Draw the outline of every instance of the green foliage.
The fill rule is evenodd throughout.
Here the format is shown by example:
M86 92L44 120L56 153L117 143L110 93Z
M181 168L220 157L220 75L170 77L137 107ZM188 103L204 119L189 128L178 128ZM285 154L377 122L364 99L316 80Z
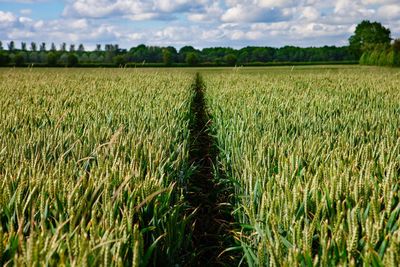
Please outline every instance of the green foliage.
M57 64L58 59L57 55L53 52L49 52L51 53L48 53L47 58L47 64L50 66L56 66Z
M85 65L91 63L98 63L108 67L111 64L118 66L129 64L138 66L148 64L163 64L163 66L188 66L187 60L188 56L194 59L193 52L196 56L194 65L214 66L239 65L260 65L267 64L297 62L301 63L314 62L346 62L355 60L348 47L340 47L330 46L305 48L292 46L285 46L281 48L265 47L246 47L239 49L235 49L228 47L221 47L205 48L200 50L190 46L184 46L178 51L172 46L164 47L140 45L132 48L127 51L124 49L119 49L118 45L105 45L105 50L101 50L101 46L97 46L95 51L85 51L83 45L79 45L77 51L75 51L75 45L70 44L70 51L67 52L67 45L63 43L58 52L55 44L52 43L50 51L45 51L46 43L40 43L39 53L36 45L33 41L25 59L25 63L32 64L36 66L40 66L49 63L47 56L51 53L56 54L59 61L54 65L53 55L48 66L68 66L67 58L70 53L78 56L78 64L74 66ZM11 58L13 54L17 53L18 49L12 49L16 51L3 51Z
M381 53L380 51L376 49L377 50L372 51L372 52L368 61L368 64L371 65L378 65L379 61L379 58Z
M400 53L400 39L396 39L396 41L395 39L392 45L394 51Z
M126 63L124 56L120 55L116 55L118 56L113 57L113 61L116 66L121 67L125 65Z
M4 66L8 65L8 64L10 61L9 55L6 53L0 51L0 66Z
M369 61L370 53L369 51L365 51L360 58L359 63L362 65L368 65Z
M190 52L186 54L186 60L185 58L186 63L190 66L194 66L198 64L198 57L196 53L194 52Z
M224 61L225 61L227 65L232 66L234 66L235 65L237 61L237 57L233 54L229 54L224 57Z
M399 52L396 52L396 47L394 43L392 46L382 45L369 46L368 50L365 51L362 55L360 59L359 63L363 65L370 65L389 66L393 67L394 66L400 66L400 62L398 59Z
M394 65L396 66L400 66L400 52L394 52Z
M170 66L172 63L172 55L171 51L167 49L163 49L163 62L166 66Z
M78 57L74 54L73 53L69 53L67 57L67 66L69 67L73 67L77 66L79 61L78 62Z
M195 49L194 47L190 46L183 46L179 51L179 60L180 62L184 62L188 63L186 61L188 53L199 53L200 51Z
M11 42L7 44L8 48L9 51L12 52L15 50L15 42L13 41L9 41Z
M39 54L39 62L43 64L46 64L48 60L47 61L47 57L48 53L44 51L41 51Z
M396 60L395 56L396 54L394 50L392 49L391 49L385 53L384 54L385 58L386 56L385 64L383 65L390 66L395 66L396 64Z
M368 45L385 44L390 44L391 39L390 35L391 33L389 29L384 27L381 23L377 22L372 22L365 20L360 23L356 26L355 33L349 39L350 48L357 57L360 57L365 50Z
M69 53L63 53L59 58L58 63L59 61L59 64L63 66L67 66L68 54Z
M378 65L381 66L385 66L389 65L389 62L387 61L388 57L388 51L386 50L382 50L380 53L378 61Z
M14 58L13 61L16 66L23 66L25 61L24 53L23 55L21 51L20 53L17 53Z
M82 53L79 57L79 62L82 63L87 63L89 62L89 58L87 54L86 53Z

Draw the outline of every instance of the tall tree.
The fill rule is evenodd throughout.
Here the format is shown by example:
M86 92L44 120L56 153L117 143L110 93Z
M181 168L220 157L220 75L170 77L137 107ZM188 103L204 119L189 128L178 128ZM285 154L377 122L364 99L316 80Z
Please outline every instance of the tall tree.
M84 44L79 44L78 48L78 52L84 52L85 50L84 46L82 45Z
M69 67L73 67L78 65L78 60L77 56L73 54L69 54L67 58L67 66Z
M237 61L237 57L233 54L228 54L224 57L224 61L225 61L227 65L232 66L234 66L235 65Z
M25 59L23 54L21 54L26 52L20 52L16 54L14 58L14 64L17 66L23 66Z
M400 38L395 40L394 39L393 45L392 45L395 52L400 52Z
M42 52L46 51L46 43L44 42L42 42L40 46L40 51L42 51Z
M363 50L369 46L379 44L390 44L391 38L391 34L390 29L384 27L381 23L377 22L372 22L365 20L360 23L356 27L354 35L349 38L350 48L357 57L361 56Z
M69 50L69 52L74 52L75 50L75 45L73 44L71 44Z
M10 58L8 54L4 53L0 53L0 66L5 66L10 62Z
M30 45L31 51L35 52L36 50L37 52L37 46L35 42L31 42L31 47Z
M3 50L3 45L1 40L0 43L0 51Z
M49 54L48 52L47 59L47 64L50 66L56 66L57 64L57 57L55 53L54 52L50 52Z
M197 61L197 57L195 53L198 52L194 47L190 46L185 46L180 49L178 55L179 53L179 60L180 62L184 62L188 63L187 61L187 57L188 53L194 53ZM193 55L189 56L193 58Z
M15 49L15 42L14 41L10 41L10 43L8 45L8 50L10 51L14 51Z
M26 42L21 42L21 49L22 51L26 51L27 50L27 46Z
M198 62L198 58L196 53L194 52L188 52L186 55L186 56L185 60L188 65L193 66L197 64Z
M172 55L171 51L170 51L167 49L163 49L163 62L166 66L170 66L172 63Z
M94 51L98 52L101 51L101 44L96 44L96 50Z
M51 45L50 51L55 52L56 50L56 44L55 46L54 42L52 42Z
M66 50L66 44L64 41L60 46L60 51L65 52Z
M105 51L107 52L111 52L118 51L119 47L118 44L106 44L105 47Z

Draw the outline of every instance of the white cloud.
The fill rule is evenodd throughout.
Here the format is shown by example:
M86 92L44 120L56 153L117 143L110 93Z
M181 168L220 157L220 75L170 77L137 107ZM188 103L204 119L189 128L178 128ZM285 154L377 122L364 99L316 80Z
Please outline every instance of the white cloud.
M311 6L307 6L305 7L299 8L299 10L300 14L301 14L299 18L302 20L311 21L317 21L320 17L320 12L315 8Z
M144 13L126 15L125 14L124 18L127 18L134 21L140 21L151 20L155 20L164 18L168 18L168 16L162 16L158 13L152 12L143 12Z
M88 28L88 21L85 19L76 19L78 20L74 20L69 24L71 28L75 29L79 29Z
M297 1L293 0L259 0L257 1L256 1L258 6L264 8L279 8L292 6L296 5Z
M31 23L32 22L34 21L30 18L28 17L19 17L18 20L21 25L25 25L23 24L27 25Z
M12 28L15 24L17 22L17 18L13 13L9 12L4 12L0 10L0 29L5 29Z
M293 45L306 45L347 44L347 39L354 31L355 25L364 19L381 22L392 30L392 37L400 36L400 0L339 0L333 1L319 0L155 0L66 0L63 15L56 19L31 19L32 9L36 17L41 15L32 4L22 5L21 10L14 13L4 10L0 12L0 40L7 41L13 39L18 42L22 41L51 42L84 43L90 45L97 43L119 43L123 46L128 47L141 43L152 45L172 45L176 46L191 45L198 47L209 46L227 46L268 45L272 46ZM34 0L24 0L30 3L39 2ZM0 0L0 2L7 2L12 0Z
M144 39L145 38L145 34L141 33L129 33L131 34L127 34L126 36L129 40L134 41L140 41Z
M238 30L229 33L228 36L231 40L255 40L259 39L263 37L263 33L258 31L242 31Z
M224 22L274 22L286 19L288 19L291 15L289 10L273 8L262 8L255 5L250 5L238 4L228 9L222 16L221 19Z
M20 14L25 15L29 15L33 12L32 11L31 9L21 9L19 12Z
M213 3L209 5L205 5L203 9L199 11L191 12L189 12L187 16L188 20L195 22L213 22L218 21L224 12L224 11L221 7L219 2L213 2Z
M163 12L171 12L184 11L190 9L191 6L196 4L196 1L184 0L156 0L154 4L154 7L159 10Z
M346 34L350 34L349 30L349 26L328 25L319 23L306 23L308 24L298 25L294 25L290 28L290 32L294 33L301 37L306 38L315 37L334 36Z
M374 9L362 4L361 1L353 0L337 0L337 1L335 5L334 12L335 15L341 18L354 19L352 20L359 18L366 18L371 16L376 12L375 9Z
M110 4L108 0L76 0L66 5L63 14L66 16L73 16L92 17L96 17L94 18L108 16L112 14L118 14L128 7L126 1L118 1L114 3ZM138 5L138 4L130 6L130 9L134 8L138 9L138 12L142 11Z
M289 29L290 27L290 23L286 22L277 22L275 23L256 23L251 25L251 29L254 30L258 30L267 32L270 31L285 31Z
M399 20L400 18L400 4L390 4L380 7L378 10L378 15L386 20Z
M384 4L399 3L399 0L362 0L361 2L364 4L368 5L371 4Z
M28 17L18 17L10 12L6 12L0 11L0 38L7 41L14 40L18 42L22 41L29 42L31 41L40 42L44 41L49 43L52 42L62 43L60 42L75 43L81 42L83 43L106 42L110 41L117 42L118 34L114 26L104 24L96 25L86 19L59 19L47 21L43 20L34 20ZM8 27L3 30L1 26L5 26Z
M211 29L202 32L201 37L204 40L211 40L218 41L224 38L224 32L218 29Z
M192 12L202 10L212 1L204 0L153 0L149 1L141 0L116 0L111 2L107 0L71 0L66 6L62 14L67 17L71 16L78 17L100 18L109 17L116 17L120 16L134 20L141 20L170 19L174 18L173 14L175 13Z

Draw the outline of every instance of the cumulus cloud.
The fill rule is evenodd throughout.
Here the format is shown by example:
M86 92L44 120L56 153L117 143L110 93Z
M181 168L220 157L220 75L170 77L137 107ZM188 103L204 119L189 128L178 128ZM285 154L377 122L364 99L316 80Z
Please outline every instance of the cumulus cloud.
M196 7L201 3L195 2L197 1L185 0L166 0L168 1L162 0L156 0L154 4L154 8L161 11L162 12L180 12L189 10Z
M398 4L390 4L382 6L378 9L379 18L380 17L385 18L385 20L400 20L400 3Z
M31 18L23 16L19 17L12 13L0 11L0 39L8 41L10 40L30 42L30 41L43 42L67 42L71 43L80 42L89 42L87 43L110 41L117 41L118 37L118 32L116 31L114 26L105 24L96 25L92 22L86 19L59 19L47 21L43 20L35 20Z
M222 15L221 20L224 22L274 22L287 19L289 18L291 14L289 10L273 8L261 8L257 6L238 4L230 8Z
M393 37L400 36L400 0L338 0L334 1L320 0L65 0L65 5L57 19L35 19L30 17L33 12L37 18L39 14L32 3L47 0L16 0L27 2L19 11L0 10L0 36L1 40L63 42L102 43L117 43L127 47L142 43L153 45L169 45L180 46L189 44L198 47L218 45L226 46L267 45L273 46L292 45L303 45L347 44L348 37L352 34L357 23L364 19L382 22L387 27L391 28ZM12 0L0 0L2 2Z
M307 23L309 24L298 25L294 25L290 28L290 32L298 35L299 36L304 38L311 37L338 36L340 36L344 34L351 34L351 33L348 26L334 25L329 25L318 23Z
M17 18L13 13L9 12L5 12L0 10L0 29L6 29L14 26L17 21Z
M361 1L353 0L337 0L335 6L334 10L334 14L342 19L346 17L351 20L357 18L365 18L370 17L377 11L369 6L363 5Z
M16 19L16 18L14 14L10 12L5 12L0 10L0 22L3 23L11 23L15 21Z
M32 11L31 9L21 9L19 12L20 14L25 15L29 15L33 12Z
M371 4L384 4L399 3L399 1L397 0L362 0L361 2L364 4L368 5Z
M319 10L312 6L308 6L304 7L300 7L299 10L300 15L299 19L301 20L310 21L317 21L320 17L321 15Z
M0 3L3 2L21 3L26 4L31 4L43 2L47 2L49 0L0 0Z
M224 10L221 6L219 2L216 1L208 5L204 5L202 9L189 12L187 16L188 20L195 22L213 22L218 21L224 12Z
M100 18L114 16L116 17L121 16L135 20L148 20L165 19L167 18L172 19L176 13L191 12L204 9L209 2L204 0L153 0L149 1L143 0L116 0L112 1L106 0L72 0L67 3L63 12L64 16Z
M258 6L264 8L279 8L292 6L296 5L297 1L293 0L258 0L257 3Z

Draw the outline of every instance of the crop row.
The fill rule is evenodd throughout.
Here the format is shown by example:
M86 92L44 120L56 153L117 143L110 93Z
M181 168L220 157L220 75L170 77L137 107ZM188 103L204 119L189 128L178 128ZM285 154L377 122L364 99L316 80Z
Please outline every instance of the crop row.
M190 245L190 238L183 237L190 217L182 200L182 186L191 170L188 161L189 114L192 91L193 75L183 73L172 76L166 73L156 73L131 71L87 70L83 73L78 70L3 70L0 76L0 265L55 265L90 266L131 265L135 266L161 263L169 265L179 261L186 246Z
M399 92L400 76L386 69L324 70L316 71L279 71L262 74L236 72L217 75L207 74L204 79L207 90L207 103L212 122L212 131L217 141L220 166L234 188L235 217L240 226L235 234L244 252L244 259L249 266L280 265L292 266L301 265L329 265L400 266L400 204L399 200L400 172L400 96Z

